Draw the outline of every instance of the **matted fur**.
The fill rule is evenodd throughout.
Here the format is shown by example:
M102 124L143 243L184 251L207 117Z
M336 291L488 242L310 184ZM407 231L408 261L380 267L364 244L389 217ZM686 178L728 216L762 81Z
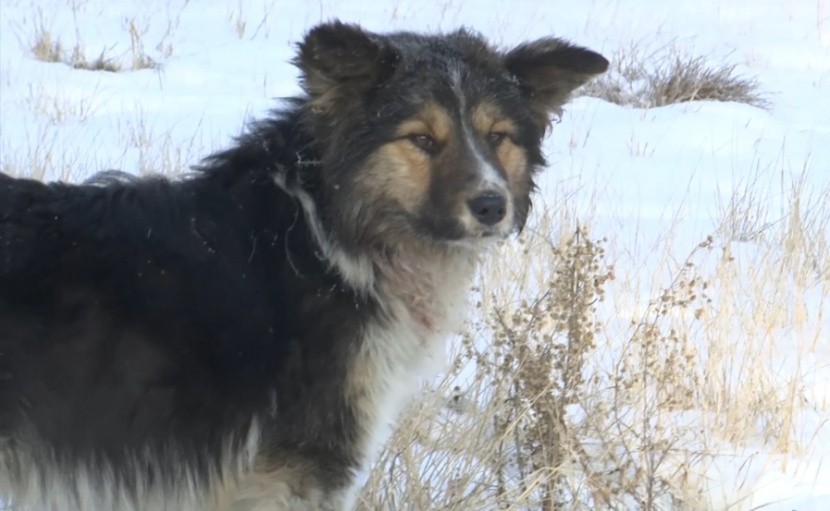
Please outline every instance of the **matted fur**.
M335 21L312 29L300 45L297 58L305 94L287 101L267 119L253 124L232 148L207 158L192 176L176 181L105 173L83 184L42 183L0 175L0 500L18 510L349 510L354 504L359 472L366 470L388 436L399 411L423 375L440 362L444 338L459 327L476 264L491 243L521 229L528 215L534 174L544 163L539 147L551 112L557 111L573 89L608 66L599 54L548 37L502 53L468 30L439 35L370 33Z

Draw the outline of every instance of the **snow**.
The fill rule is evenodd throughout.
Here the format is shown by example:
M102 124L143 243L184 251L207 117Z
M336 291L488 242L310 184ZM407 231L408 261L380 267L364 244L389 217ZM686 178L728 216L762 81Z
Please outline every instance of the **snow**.
M749 189L764 207L755 221L733 226L736 273L748 293L767 284L752 271L770 231L787 222L794 189L802 200L803 213L828 211L830 172L830 0L681 0L657 4L648 0L593 0L584 2L436 0L365 2L242 0L232 3L159 0L138 3L125 0L42 1L3 0L0 6L0 170L76 181L100 169L119 168L135 172L183 172L200 157L228 144L248 120L275 106L274 99L298 93L297 72L290 64L295 44L314 23L335 18L359 23L371 30L449 30L465 24L505 47L552 33L612 56L627 49L706 56L711 63L732 62L742 75L756 77L770 104L768 111L738 103L699 102L644 109L615 105L596 98L579 97L570 104L545 145L551 166L542 176L540 200L554 209L561 197L568 197L571 216L590 223L592 232L611 238L608 252L620 272L643 274L642 293L662 271L654 247L666 245L681 258L716 230L734 195ZM770 372L785 382L797 371L804 407L797 410L792 435L802 447L783 454L762 441L741 445L720 444L706 475L711 482L705 505L711 509L830 510L830 312L826 275L785 300L801 313L770 334L771 349L780 349L780 363ZM33 59L29 50L41 27L70 54L77 43L91 61L103 52L123 69L119 72L86 71ZM642 308L634 302L613 301L622 323ZM159 64L157 68L130 70L135 52L144 53ZM787 348L813 334L809 352L793 353ZM29 164L49 162L42 170Z

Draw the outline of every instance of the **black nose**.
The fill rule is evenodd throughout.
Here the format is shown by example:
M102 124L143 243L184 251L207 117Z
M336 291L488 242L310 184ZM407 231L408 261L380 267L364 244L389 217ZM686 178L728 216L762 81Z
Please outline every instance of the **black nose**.
M481 223L488 226L494 225L503 219L506 213L506 203L505 198L501 195L490 191L468 201L468 205L474 217Z

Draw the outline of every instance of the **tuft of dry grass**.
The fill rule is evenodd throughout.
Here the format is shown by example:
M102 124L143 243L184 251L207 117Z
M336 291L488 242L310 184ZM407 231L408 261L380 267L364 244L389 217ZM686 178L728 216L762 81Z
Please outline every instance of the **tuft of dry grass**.
M130 37L130 44L131 66L131 70L150 69L156 69L160 66L155 60L148 56L144 49L143 36L147 33L148 27L140 32L134 19L128 21L128 30ZM169 25L167 30L170 30ZM172 51L172 47L169 49Z
M760 89L760 85L756 79L739 75L737 64L721 63L712 64L706 57L683 54L672 48L655 51L646 51L642 46L632 45L628 49L615 52L609 72L586 85L581 91L582 95L601 98L616 104L647 108L686 102L706 100L743 103L760 108L768 108L770 104Z
M117 72L121 70L121 66L116 59L106 56L106 50L102 50L98 57L90 61L87 60L83 50L79 45L76 45L68 62L66 62L75 69L94 71Z
M51 35L48 31L41 29L36 36L35 41L31 48L32 55L38 60L44 62L62 62L64 51L60 42L61 41L53 40Z
M654 106L660 106L691 101L708 100L742 103L761 108L769 108L769 103L759 92L759 85L756 79L739 76L736 72L737 64L722 64L712 67L704 57L687 57L675 56L668 63L657 68L649 78L649 95Z

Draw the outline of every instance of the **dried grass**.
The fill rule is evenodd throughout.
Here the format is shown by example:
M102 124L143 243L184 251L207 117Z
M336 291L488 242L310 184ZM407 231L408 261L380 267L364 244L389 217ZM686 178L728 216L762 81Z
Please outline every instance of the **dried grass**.
M98 57L90 61L87 60L83 50L80 46L76 46L68 62L73 68L91 71L117 72L121 70L121 66L117 60L106 56L106 51L102 50Z
M53 41L51 34L47 31L40 29L31 48L32 55L38 60L44 62L61 62L62 60L64 51L60 41Z
M768 108L769 103L759 92L759 85L756 79L742 77L736 73L737 64L722 64L712 67L704 57L685 57L675 56L669 64L659 67L649 79L649 94L654 107L685 102L707 100L742 103L761 108Z
M91 71L119 72L127 70L155 69L159 67L158 63L145 52L142 38L143 34L137 28L134 20L128 20L127 28L130 38L130 57L127 66L123 64L124 59L111 54L113 48L106 48L101 51L96 58L91 59L87 58L86 50L81 42L80 35L76 34L78 39L71 52L67 52L59 40L54 40L50 32L45 29L42 22L36 26L36 32L33 37L34 41L31 46L31 53L34 58L43 62L67 64L73 68ZM168 57L172 51L172 47L165 47L165 53ZM168 33L173 29L168 27ZM165 39L169 35L165 33Z
M601 98L616 104L634 106L638 108L650 108L686 102L705 100L742 103L761 108L769 108L770 103L764 96L756 79L738 74L738 64L713 63L705 57L682 54L672 48L655 51L647 51L642 46L631 45L627 50L617 52L612 59L612 66L608 73L591 82L580 91L582 95Z
M794 434L799 407L806 403L801 372L779 373L783 353L797 361L814 351L822 323L808 320L806 293L830 296L830 274L816 272L815 254L824 252L830 217L824 191L809 201L798 174L786 188L788 220L764 232L765 242L752 260L736 255L736 240L724 229L705 239L685 257L678 258L667 242L646 302L640 304L644 276L634 273L622 274L606 261L605 243L580 226L559 239L528 232L484 268L474 323L461 339L444 383L411 406L364 488L359 509L517 510L666 509L711 509L706 473L725 448L762 444L782 454L811 448ZM552 212L545 213L531 231L554 232ZM735 193L754 204L752 185ZM744 497L736 491L726 497L730 505ZM824 273L830 264L825 254L820 263ZM619 317L622 310L635 311L630 317Z

